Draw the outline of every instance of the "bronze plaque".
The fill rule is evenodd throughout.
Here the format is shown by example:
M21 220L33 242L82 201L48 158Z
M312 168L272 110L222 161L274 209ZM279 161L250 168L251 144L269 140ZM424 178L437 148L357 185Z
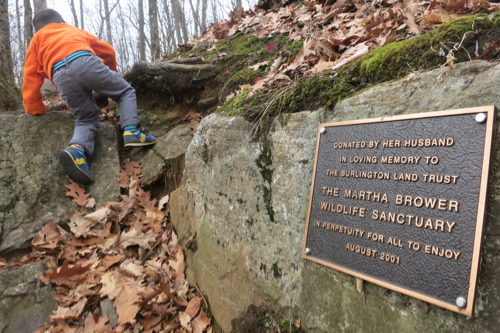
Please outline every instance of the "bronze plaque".
M303 257L377 284L471 317L473 311L483 225L495 106L476 108L321 124L318 129L317 146L306 231L303 249Z

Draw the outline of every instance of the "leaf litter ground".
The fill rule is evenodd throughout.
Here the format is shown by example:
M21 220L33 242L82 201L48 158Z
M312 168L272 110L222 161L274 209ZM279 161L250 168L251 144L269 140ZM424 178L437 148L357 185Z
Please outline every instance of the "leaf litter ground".
M37 333L60 332L88 333L102 332L212 332L211 321L203 309L207 305L202 295L186 281L184 251L169 219L169 211L165 207L168 202L168 195L159 200L151 199L151 194L138 187L143 173L139 162L127 162L118 175L118 183L123 190L120 202L110 202L104 207L98 207L92 212L88 212L94 205L88 194L73 182L66 186L69 190L66 195L72 197L79 209L70 214L69 221L64 228L54 223L47 224L32 241L33 252L9 265L4 261L0 261L0 268L12 268L31 261L44 260L48 269L38 277L54 291L54 296L59 305L50 318L50 322L40 325ZM117 313L102 313L100 305L105 298L111 301Z
M180 45L178 51L183 52L202 46L206 47L210 55L216 52L220 58L228 58L227 52L218 52L226 46L218 42L225 39L230 40L236 36L242 34L250 38L269 39L276 35L287 36L280 42L269 43L267 50L274 57L265 61L251 62L247 67L259 73L252 80L231 89L230 93L223 95L225 102L245 93L243 98L250 102L256 96L277 91L282 93L275 96L279 98L293 90L297 79L311 77L334 77L340 69L377 49L387 45L432 31L441 24L459 18L482 13L492 13L500 10L500 4L492 0L368 0L362 1L340 0L336 1L318 0L295 2L284 0L259 2L252 11L236 10L229 14L231 19L213 23L201 37ZM442 67L448 66L452 71L455 60L452 48L443 45L435 51L443 57ZM498 51L500 43L485 45L482 54L476 49L475 59L485 59L493 48ZM290 43L300 43L300 49L292 52L284 46Z

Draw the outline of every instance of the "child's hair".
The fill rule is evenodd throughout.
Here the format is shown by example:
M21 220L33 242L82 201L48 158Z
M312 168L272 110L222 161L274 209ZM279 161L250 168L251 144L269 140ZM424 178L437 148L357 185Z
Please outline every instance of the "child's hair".
M35 30L36 31L37 31L46 26L47 24L52 23L65 23L65 22L62 17L57 11L51 9L47 9L41 11L36 14L35 15L33 19L33 23Z

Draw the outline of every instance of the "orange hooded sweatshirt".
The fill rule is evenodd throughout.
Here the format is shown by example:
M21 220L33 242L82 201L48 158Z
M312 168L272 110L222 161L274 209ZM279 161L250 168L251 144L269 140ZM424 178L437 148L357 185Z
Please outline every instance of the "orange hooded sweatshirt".
M52 80L52 69L55 63L78 51L88 51L101 58L104 64L118 73L114 49L109 43L102 41L85 31L64 23L51 23L36 32L30 43L26 56L24 71L24 81L22 89L23 95L23 104L27 113L33 115L46 114L45 106L42 101L42 96L40 90L45 78Z

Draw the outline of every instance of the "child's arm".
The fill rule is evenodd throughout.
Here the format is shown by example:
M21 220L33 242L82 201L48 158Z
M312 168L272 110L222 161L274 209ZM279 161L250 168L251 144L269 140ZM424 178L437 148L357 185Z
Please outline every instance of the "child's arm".
M26 113L34 115L45 114L46 112L45 106L43 103L42 96L40 89L44 81L44 77L39 73L40 65L38 61L38 56L35 50L34 43L29 46L26 56L24 71L24 75L22 91L23 95L23 103Z
M104 64L114 71L118 72L116 59L115 54L115 50L108 42L99 40L98 38L88 33L88 39L90 47L94 50L95 54L103 60Z

